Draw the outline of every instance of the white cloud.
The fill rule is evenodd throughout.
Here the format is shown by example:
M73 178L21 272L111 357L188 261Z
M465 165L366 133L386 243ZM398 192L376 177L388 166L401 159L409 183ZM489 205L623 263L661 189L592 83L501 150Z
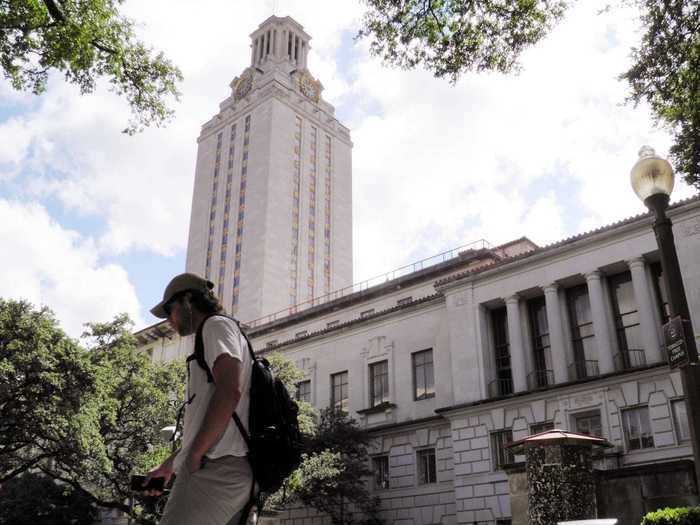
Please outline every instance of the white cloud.
M380 115L359 120L353 129L354 151L356 277L379 272L378 263L397 265L406 261L407 253L423 256L482 237L495 244L525 235L542 244L645 210L629 186L629 171L642 144L652 143L663 156L671 143L667 133L654 127L647 107L623 105L627 86L616 79L628 64L630 47L636 42L636 11L622 9L598 15L604 2L578 3L549 38L523 55L523 72L518 76L466 75L454 87L419 70L410 72L384 68L377 61L364 58L356 62L351 91L359 101L373 100L381 109ZM692 189L679 183L673 197L677 199L692 194Z
M364 278L482 237L495 244L525 235L542 244L643 210L629 188L628 173L640 145L651 142L663 156L671 143L666 133L654 128L647 108L622 105L627 87L616 79L628 62L629 49L638 39L635 10L613 9L610 14L597 15L605 0L578 3L549 38L523 55L524 72L517 76L467 75L454 86L421 70L409 72L387 68L368 54L366 42L339 49L357 31L363 3L295 1L285 2L277 14L295 17L313 38L308 67L325 85L324 97L341 109L353 136L355 277ZM95 255L123 254L138 249L162 256L182 252L186 244L199 127L217 112L219 102L229 95L229 82L249 64L249 35L271 12L269 2L204 0L195 7L187 0L153 0L125 3L128 14L138 21L143 38L178 64L185 76L175 121L165 129L152 129L132 138L119 133L128 119L128 107L103 87L92 95L81 96L61 78L53 79L45 95L26 104L27 111L0 124L0 161L6 173L15 174L20 168L30 197L56 196L67 209L103 220L107 228L96 237ZM675 198L689 195L691 190L679 183Z
M29 300L36 305L47 305L55 312L65 331L75 337L81 335L84 322L110 320L116 313L127 312L140 325L138 300L125 270L116 264L101 264L94 241L74 231L66 230L51 219L46 209L35 203L24 204L0 199L0 243L3 247L2 271L0 275L0 297Z

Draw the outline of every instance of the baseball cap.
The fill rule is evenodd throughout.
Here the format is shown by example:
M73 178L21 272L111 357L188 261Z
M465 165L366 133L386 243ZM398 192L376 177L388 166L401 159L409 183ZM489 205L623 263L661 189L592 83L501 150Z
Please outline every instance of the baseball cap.
M165 288L162 301L152 308L150 311L155 317L166 319L168 315L164 307L173 297L182 292L189 291L199 291L205 293L214 288L214 283L193 273L183 273L174 277Z

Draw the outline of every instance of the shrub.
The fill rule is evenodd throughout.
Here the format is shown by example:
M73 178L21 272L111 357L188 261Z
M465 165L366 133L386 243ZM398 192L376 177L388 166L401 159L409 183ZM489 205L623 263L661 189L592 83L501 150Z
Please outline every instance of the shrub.
M700 525L700 506L690 507L667 508L661 509L657 511L646 514L642 520L641 525Z

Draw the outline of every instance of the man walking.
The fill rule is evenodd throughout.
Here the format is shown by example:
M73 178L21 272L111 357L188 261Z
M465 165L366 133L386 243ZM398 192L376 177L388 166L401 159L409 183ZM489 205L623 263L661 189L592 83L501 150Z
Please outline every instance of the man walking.
M150 310L157 317L167 319L190 349L194 349L195 333L201 329L205 361L211 372L211 383L205 370L193 359L188 360L187 404L185 413L181 448L170 456L163 464L149 473L147 478L164 477L167 484L175 472L177 476L159 525L237 525L243 509L248 502L252 492L253 476L247 457L247 446L232 417L234 410L247 431L252 360L248 351L246 340L233 320L223 316L223 308L213 292L213 283L192 273L184 273L173 278L166 288L161 302ZM159 494L151 490L150 495Z

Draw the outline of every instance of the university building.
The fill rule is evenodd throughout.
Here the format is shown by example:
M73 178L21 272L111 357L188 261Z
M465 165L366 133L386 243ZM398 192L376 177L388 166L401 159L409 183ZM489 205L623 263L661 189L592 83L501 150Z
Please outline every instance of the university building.
M351 144L348 130L334 119L332 108L320 98L320 85L305 68L310 38L292 18L270 17L253 34L251 67L232 84L233 93L200 135L187 267L214 280L227 309L244 322L257 353L282 352L306 375L295 395L321 408L332 406L345 409L373 434L371 484L382 503L382 517L387 525L509 524L514 513L507 471L523 458L511 454L506 444L553 427L603 437L614 446L597 455L599 512L633 523L650 507L698 502L680 373L668 367L661 329L669 314L650 214L641 215L542 247L523 237L495 247L484 240L420 262L372 281L351 286ZM696 336L700 321L700 197L673 204L669 210ZM190 347L163 322L136 333L143 348L158 360L184 359ZM287 525L314 525L325 520L312 509L297 508L283 512L275 519Z

